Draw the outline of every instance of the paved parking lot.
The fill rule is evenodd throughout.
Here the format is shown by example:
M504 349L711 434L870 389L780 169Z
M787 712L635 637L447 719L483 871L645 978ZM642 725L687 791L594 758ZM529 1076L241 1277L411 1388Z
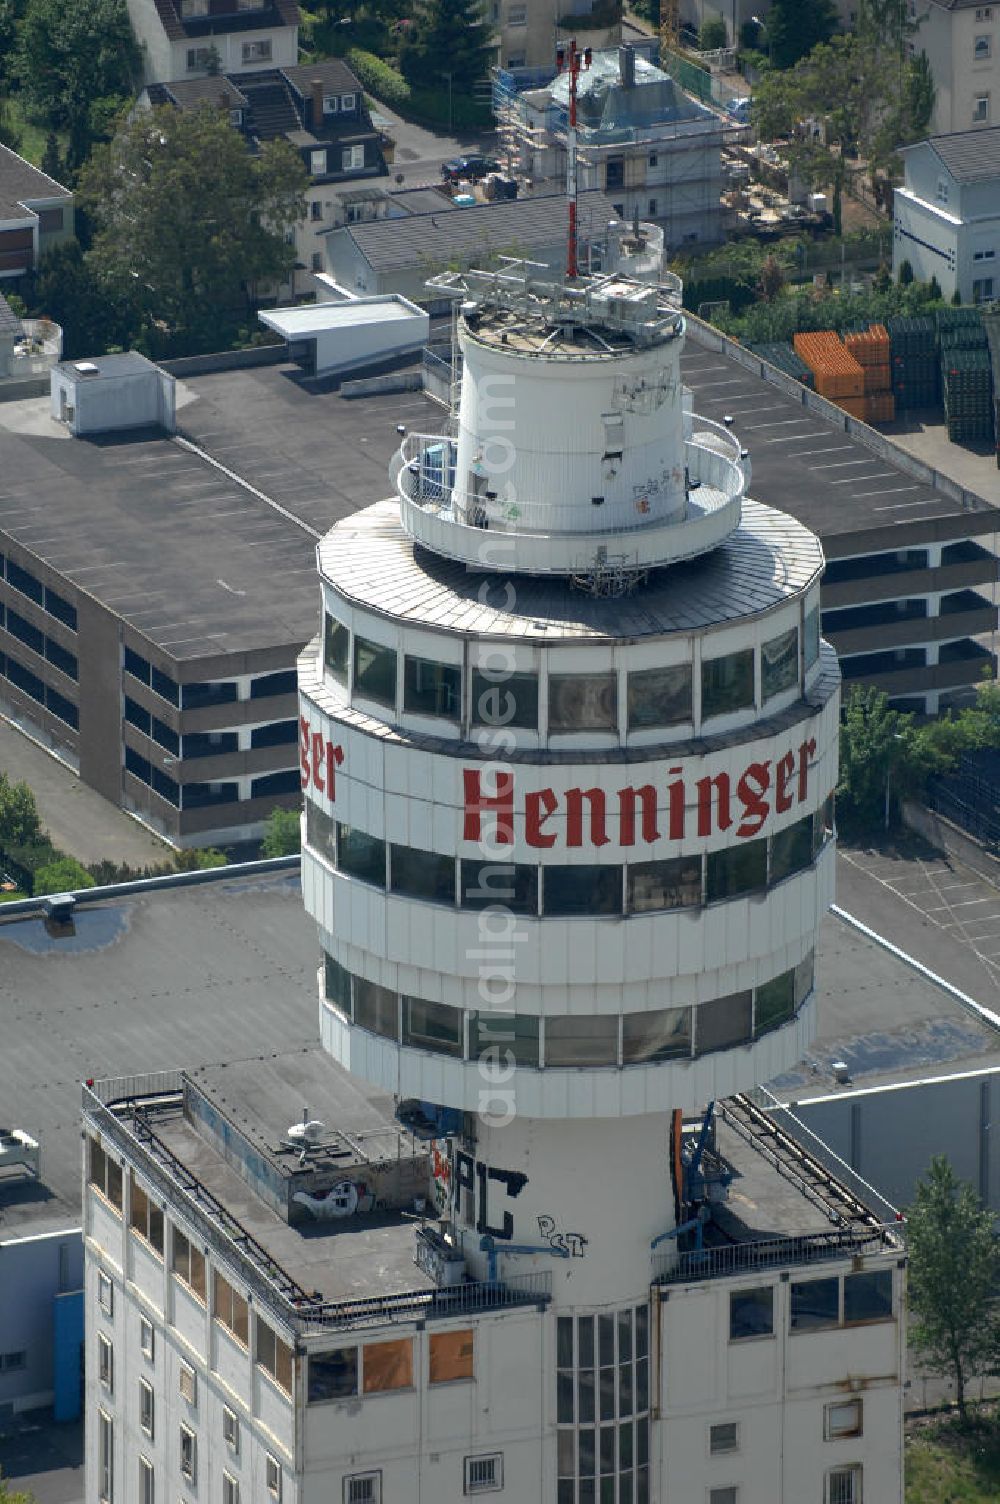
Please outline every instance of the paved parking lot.
M838 865L838 903L989 1008L1000 1009L1000 891L969 869L927 848L876 850L840 847ZM891 902L895 914L886 925L885 901Z
M954 514L956 503L895 465L796 400L721 354L706 349L690 338L681 361L682 378L695 394L695 411L717 422L732 414L735 432L750 452L753 475L751 492L759 499L789 511L823 536L853 531L859 526L875 526Z

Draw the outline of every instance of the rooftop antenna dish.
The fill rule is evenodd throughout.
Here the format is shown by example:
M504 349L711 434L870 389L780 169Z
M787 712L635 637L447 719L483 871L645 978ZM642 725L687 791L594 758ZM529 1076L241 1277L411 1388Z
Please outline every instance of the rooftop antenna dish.
M308 1106L304 1106L301 1122L291 1124L286 1131L286 1142L289 1147L301 1150L299 1162L300 1166L306 1163L310 1150L318 1147L326 1131L326 1125L322 1120L309 1118Z

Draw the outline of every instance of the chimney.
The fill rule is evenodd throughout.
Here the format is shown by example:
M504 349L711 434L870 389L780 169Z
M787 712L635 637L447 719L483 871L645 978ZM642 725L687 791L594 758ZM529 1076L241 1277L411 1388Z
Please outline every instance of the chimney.
M312 104L312 130L317 133L321 131L323 126L323 83L321 79L315 78L311 80Z
M619 58L620 80L623 89L629 89L635 87L635 55L632 46L623 45L619 47Z

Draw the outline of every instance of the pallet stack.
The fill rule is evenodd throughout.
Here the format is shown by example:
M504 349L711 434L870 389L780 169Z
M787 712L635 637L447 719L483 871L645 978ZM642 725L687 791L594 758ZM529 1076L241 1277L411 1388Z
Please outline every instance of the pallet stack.
M844 334L844 346L862 368L864 380L865 410L864 417L868 423L893 421L895 414L891 377L890 341L887 329L882 324L872 324L866 330Z
M891 382L896 411L932 407L938 404L938 386L939 370L934 319L927 316L895 316L888 320L887 326L890 342Z
M995 440L992 372L988 349L983 345L974 348L946 347L942 349L941 360L942 387L948 436L953 442Z
M1000 469L1000 304L995 303L983 308L982 320L984 331L986 335L991 359L994 393L994 422L997 464Z
M992 369L980 309L960 307L937 310L936 319L940 359L942 394L949 440L957 442L994 440L994 424Z
M813 373L816 392L859 419L866 418L863 367L848 351L838 335L831 330L795 334L793 342L795 351Z

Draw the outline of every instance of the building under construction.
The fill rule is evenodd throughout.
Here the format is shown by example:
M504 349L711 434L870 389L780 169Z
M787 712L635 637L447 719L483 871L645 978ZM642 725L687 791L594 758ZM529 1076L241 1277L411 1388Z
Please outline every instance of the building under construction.
M667 249L716 244L723 239L721 196L723 186L722 145L735 128L719 114L683 93L672 78L627 47L596 53L578 78L578 181L580 190L603 189L621 218L654 220L664 227ZM512 74L497 69L494 81L494 106L502 148L509 170L545 192L566 183L569 81L564 72L543 88L521 88Z

